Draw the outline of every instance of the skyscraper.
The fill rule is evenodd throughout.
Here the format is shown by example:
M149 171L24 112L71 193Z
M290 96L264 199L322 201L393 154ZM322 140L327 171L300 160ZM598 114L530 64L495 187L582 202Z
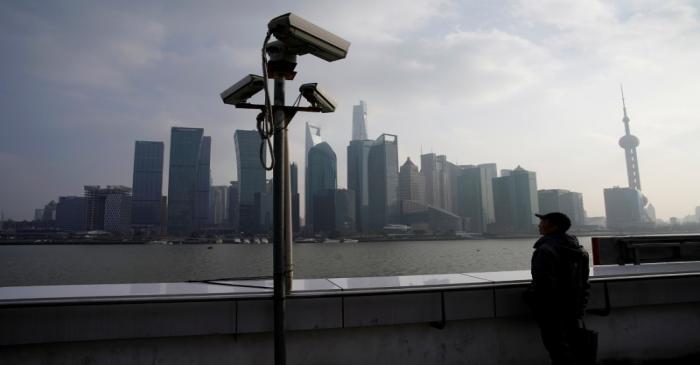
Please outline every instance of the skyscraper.
M544 214L552 212L561 212L570 217L573 227L584 225L585 223L585 212L583 204L582 194L561 189L547 189L538 191L539 212Z
M352 140L368 140L367 129L367 106L364 101L360 101L358 105L353 105L353 113L352 136Z
M424 176L425 180L425 201L427 205L435 206L439 206L440 199L439 182L439 173L437 157L434 153L421 154L421 172Z
M317 193L329 189L333 190L337 189L337 162L336 155L328 143L323 142L314 146L309 150L308 159L308 179L306 183L308 192L312 203L307 207L305 224L308 229L314 230L314 208L313 199Z
M425 178L419 171L417 166L408 157L406 161L401 167L399 173L398 196L398 200L410 200L425 204Z
M172 127L171 132L168 197L168 233L174 235L188 235L205 225L208 217L209 167L210 145L210 137L203 136L203 128L194 128Z
M228 187L228 205L227 203L228 213L227 215L229 227L237 231L239 230L239 191L239 185L238 181L231 181Z
M290 167L291 192L292 208L292 225L293 233L296 233L300 231L300 198L298 188L298 168L297 163L293 162Z
M228 209L229 199L228 195L229 191L229 186L212 186L209 195L209 224L215 226L220 227L228 225Z
M496 221L495 224L498 231L503 232L533 232L537 223L537 219L534 215L539 209L537 190L536 176L535 172L528 171L519 166L508 175L493 179L494 201Z
M604 194L606 217L607 227L610 229L632 229L641 227L644 223L644 206L643 197L640 191L635 188L629 187L614 187L604 189Z
M627 168L628 182L630 188L634 188L641 191L641 185L639 173L638 159L637 156L636 149L639 145L639 139L635 136L631 134L629 124L630 120L627 113L624 96L624 93L621 86L623 109L623 121L625 128L625 135L619 139L619 146L625 150L626 164Z
M115 233L125 234L129 232L129 228L131 221L131 189L124 186L109 186L102 188L98 185L93 186L85 186L86 212L86 230L102 230Z
M238 226L241 232L253 232L257 230L260 223L259 218L259 214L256 214L255 203L255 194L266 192L266 170L262 165L260 159L260 149L261 139L259 133L254 130L237 130L234 135L237 162L239 218Z
M354 206L355 200L353 191L345 189L327 189L317 192L314 196L314 210L313 229L316 234L323 234L331 237L353 233L355 229L354 221L355 217Z
M200 148L197 170L197 179L195 189L195 229L203 229L209 222L209 199L211 183L210 155L211 149L211 137L207 136L203 136Z
M121 234L128 234L130 230L132 206L131 188L120 186L108 186L104 194L105 198L104 221L104 230L109 232Z
M86 210L85 217L86 215L86 221L85 226L86 230L104 230L104 220L105 198L101 193L100 185L90 185L84 187Z
M457 174L457 167L446 159L446 155L437 155L438 172L438 201L437 206L448 211L453 212L455 211L453 204L456 192L455 189Z
M132 217L132 224L139 226L151 226L156 233L159 229L160 221L160 213L162 194L162 181L164 150L164 146L163 142L151 141L135 141L133 173Z
M314 146L323 142L321 135L321 131L320 127L312 125L307 122L305 132L306 132L305 147L305 169L304 173L305 179L305 225L309 225L310 219L314 219L309 212L313 210L313 197L310 192L309 175L309 152Z
M369 152L368 159L369 193L369 222L370 230L375 231L381 231L386 224L398 223L399 219L398 194L398 139L397 135L383 134L376 139Z
M84 197L74 196L63 196L59 198L56 210L56 224L61 229L69 231L81 231L85 230L86 222L86 218L85 214L86 208L86 200Z
M495 222L495 217L493 195L493 178L495 178L497 173L496 164L483 164L476 166L465 166L460 168L456 184L455 208L458 214L463 218L465 223L464 229L470 232L474 232L483 233L487 231L489 225Z
M348 189L355 192L355 216L356 229L360 232L367 233L369 228L369 217L368 213L369 201L368 159L370 149L374 142L370 140L355 140L350 142L347 148L347 183Z

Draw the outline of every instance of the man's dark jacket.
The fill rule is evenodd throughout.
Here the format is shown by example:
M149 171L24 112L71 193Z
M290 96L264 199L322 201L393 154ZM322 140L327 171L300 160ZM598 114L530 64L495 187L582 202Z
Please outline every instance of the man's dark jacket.
M532 277L532 283L526 294L526 298L537 314L549 316L558 316L570 318L581 318L588 300L590 286L588 282L589 270L589 258L588 254L575 237L567 234L549 234L542 237L535 243L531 269Z

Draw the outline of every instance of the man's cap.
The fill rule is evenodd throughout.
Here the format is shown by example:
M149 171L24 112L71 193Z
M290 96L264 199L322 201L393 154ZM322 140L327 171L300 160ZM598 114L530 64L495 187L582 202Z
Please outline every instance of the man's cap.
M571 226L571 222L570 218L566 215L560 212L552 212L545 214L534 214L542 220L546 220L550 222L556 226L564 232L568 230Z

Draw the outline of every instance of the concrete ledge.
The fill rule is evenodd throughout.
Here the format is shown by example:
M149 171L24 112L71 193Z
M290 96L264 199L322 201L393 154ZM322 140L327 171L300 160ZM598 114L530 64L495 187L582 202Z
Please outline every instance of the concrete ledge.
M372 288L370 278L335 283L318 279L292 294L287 302L289 359L292 364L320 363L435 364L462 363L493 364L537 364L547 362L538 331L521 294L529 282L528 272L519 272L455 274L441 276L381 278L375 282L388 287ZM118 289L130 298L109 297L110 287L101 287L100 302L82 302L66 296L58 287L36 292L29 288L0 291L0 357L8 364L71 364L83 362L110 363L271 363L272 300L269 289L186 285L155 285L138 287L151 298L155 289L164 292L153 301L134 296L134 290ZM628 277L618 267L598 271L599 275L592 278L590 308L606 316L587 316L588 326L600 332L600 353L603 360L680 358L700 352L700 290L700 276L695 272L685 274L678 271L694 265L682 265L638 267ZM430 322L441 322L446 325L441 331L430 326ZM90 297L88 288L80 287L81 298ZM351 284L362 287L350 290L342 286ZM30 299L19 297L17 292L31 295ZM61 298L43 297L48 292ZM194 297L186 288L200 292ZM57 305L54 300L66 300Z

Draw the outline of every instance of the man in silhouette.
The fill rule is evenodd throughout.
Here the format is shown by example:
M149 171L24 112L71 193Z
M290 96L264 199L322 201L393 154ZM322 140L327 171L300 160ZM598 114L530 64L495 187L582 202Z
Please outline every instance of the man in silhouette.
M566 233L571 226L570 220L564 213L554 212L542 215L536 214L540 219L539 230L541 236L535 244L531 267L532 283L526 293L525 298L532 308L541 331L542 340L552 360L552 365L575 364L579 347L575 340L575 334L587 303L590 286L588 282L589 268L589 259L588 254L575 237Z

